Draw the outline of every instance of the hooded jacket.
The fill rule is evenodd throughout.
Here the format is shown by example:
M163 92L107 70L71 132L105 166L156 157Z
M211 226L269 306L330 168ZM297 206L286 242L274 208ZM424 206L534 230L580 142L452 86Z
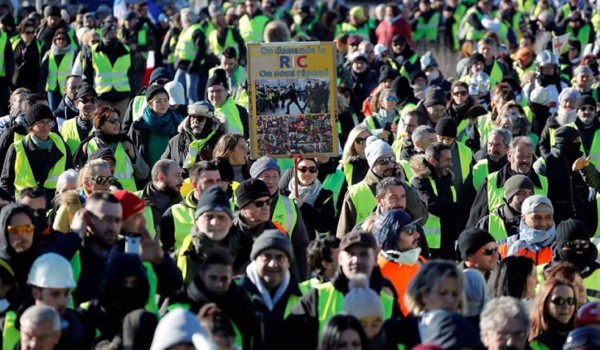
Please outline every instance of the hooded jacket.
M141 261L137 255L131 254L127 254L112 250L108 259L106 270L101 282L100 286L98 299L93 300L88 309L83 311L83 316L89 330L93 332L97 329L100 333L100 337L95 337L97 341L106 340L111 340L122 332L124 318L128 313L137 309L143 309L149 297L150 286L147 278L145 269ZM122 280L126 277L132 277L134 276L138 278L138 285L133 288L126 288L122 286Z
M7 298L11 305L17 306L21 304L25 297L30 294L30 289L26 281L32 264L39 254L38 248L35 239L34 239L31 247L26 251L18 254L9 243L7 228L12 216L18 214L25 214L30 218L32 223L36 223L33 213L29 207L20 204L12 203L2 208L0 212L0 228L2 231L0 235L0 257L8 262L13 269L15 276L15 286L8 294Z
M213 131L215 132L210 138L199 153L198 160L212 160L212 153L218 141L224 134L223 128L217 119L208 119L199 137L197 138L191 133L189 117L186 117L182 122L178 129L179 133L170 139L166 148L161 157L161 159L170 159L176 161L184 171L184 177L187 177L188 169L184 169L184 163L189 150L189 145L194 141L198 139L203 139L209 136Z

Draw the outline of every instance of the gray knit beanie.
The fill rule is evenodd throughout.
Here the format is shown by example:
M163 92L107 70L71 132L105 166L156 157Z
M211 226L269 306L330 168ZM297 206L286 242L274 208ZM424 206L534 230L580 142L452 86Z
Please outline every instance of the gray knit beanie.
M280 169L278 164L276 160L270 158L265 156L263 156L256 161L250 168L250 174L252 178L259 178L260 174L267 170L276 170L280 174Z
M366 141L366 146L365 153L369 167L372 169L378 159L384 157L390 157L394 156L394 152L389 144L375 136L369 136ZM252 169L251 172L252 175Z
M369 281L366 274L358 274L349 281L349 292L344 296L343 310L349 314L360 320L362 318L372 316L379 316L383 321L383 310L380 298L378 294L374 290L369 287Z
M465 281L465 294L467 301L467 311L463 314L467 317L476 316L480 314L485 304L486 282L482 273L476 269L464 269Z

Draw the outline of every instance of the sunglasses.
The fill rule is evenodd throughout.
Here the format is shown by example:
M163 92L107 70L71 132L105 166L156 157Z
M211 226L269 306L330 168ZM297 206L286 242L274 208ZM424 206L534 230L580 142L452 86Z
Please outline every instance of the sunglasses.
M298 167L298 171L302 173L306 173L307 171L314 174L315 173L317 173L318 169L316 166L311 166L309 167Z
M560 306L561 306L566 304L570 306L572 306L576 304L576 299L572 297L562 298L564 297L557 297L552 299L549 301L555 305Z
M586 249L589 247L590 241L588 240L571 240L573 241L568 241L563 243L562 246L562 248L572 249L578 247L585 249Z
M456 91L451 93L455 96L467 96L468 94L468 92L466 91Z
M27 35L32 35L36 33L33 31L25 31L26 36Z
M119 118L111 118L109 119L108 119L105 121L111 124L115 124L120 123Z
M116 182L116 178L113 176L97 176L97 177L90 179L100 185L111 184L115 182Z
M401 232L404 233L411 235L412 235L417 232L417 225L415 224L410 224L403 227L402 226Z
M26 234L30 234L34 232L35 228L36 227L32 224L28 224L24 225L20 225L14 226L11 225L7 226L7 229L8 233L15 235Z
M266 203L266 205L270 205L270 199L265 199L267 200L258 200L253 202L254 204L257 208L262 208Z
M397 101L397 97L393 96L387 96L385 99L385 101L391 102L395 102Z
M376 164L383 165L388 165L389 163L393 163L396 161L396 157L394 156L390 157L384 157L377 159Z
M189 115L190 120L191 119L195 119L199 122L204 122L206 119L206 117L198 115Z
M366 138L363 138L357 137L355 140L356 143L361 144L365 143L366 142Z
M581 107L580 110L584 112L594 112L595 110L595 108L591 106L587 107Z
M496 246L497 247L482 250L482 254L486 256L491 256L496 253L498 252L498 247Z
M79 101L84 104L89 104L87 103L94 104L98 101L97 100L96 98L80 98Z

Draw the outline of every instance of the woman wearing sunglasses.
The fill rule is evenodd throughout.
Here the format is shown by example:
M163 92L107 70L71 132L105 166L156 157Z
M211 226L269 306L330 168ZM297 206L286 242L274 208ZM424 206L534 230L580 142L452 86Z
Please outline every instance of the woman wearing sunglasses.
M531 325L529 336L530 347L533 349L539 349L558 350L562 349L568 334L574 327L574 323L578 305L575 289L571 283L566 280L555 278L551 278L542 285L540 294L536 298L530 315Z
M314 159L309 158L300 160L297 167L298 187L293 177L291 177L286 187L280 186L285 194L294 199L300 210L305 223L310 240L314 240L316 237L329 232L333 229L335 223L335 212L333 196L333 192L327 189L323 188L321 181L317 178L319 174L318 162Z
M467 130L469 130L472 125L467 115L467 113L476 103L475 99L469 95L469 88L468 84L462 81L457 81L452 84L450 91L451 93L451 97L448 102L445 116L452 118L458 126L456 139L461 142L465 142L467 137ZM473 120L473 124L477 121Z
M392 125L397 123L398 115L396 111L397 97L394 91L395 90L382 88L377 91L372 98L371 105L372 115L365 118L363 122L363 125L367 126L371 133L387 142L391 145L393 141Z
M36 26L34 21L27 19L22 22L19 26L19 37L12 44L14 55L14 65L15 69L12 78L12 84L13 88L24 87L36 92L40 73L40 64L42 57L42 43L36 39L35 32Z
M147 164L134 146L130 138L125 134L121 132L120 124L121 125L119 112L113 108L107 107L101 107L96 110L92 117L92 122L94 126L94 134L83 141L77 149L74 156L75 165L79 169L83 167L92 153L104 148L110 148L114 151L115 165L114 175L125 190L135 192L137 189L135 180L145 180L149 174L149 168Z
M61 28L56 31L52 40L52 44L50 49L43 57L40 70L40 82L45 82L45 88L50 106L53 111L57 109L65 92L64 86L68 75L70 75L76 55L76 51L71 44L70 37L65 29ZM74 104L75 101L65 99L65 102L69 101Z
M348 186L355 184L363 180L369 170L369 166L365 156L366 140L371 135L369 129L364 125L360 124L352 129L344 146L342 157L340 164L340 168L344 173L346 180Z

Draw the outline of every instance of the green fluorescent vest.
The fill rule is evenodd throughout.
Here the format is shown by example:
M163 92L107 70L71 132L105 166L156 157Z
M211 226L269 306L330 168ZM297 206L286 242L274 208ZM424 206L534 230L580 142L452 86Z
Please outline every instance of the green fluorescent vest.
M181 60L190 61L194 58L195 54L195 44L193 40L193 36L196 31L201 29L200 24L194 24L186 28L182 31L178 39L177 44L175 48L175 57Z
M508 238L506 227L504 222L501 217L497 215L494 210L494 212L490 212L488 219L488 230L497 242L498 241Z
M504 192L504 187L497 188L498 172L494 172L487 176L487 183L488 205L488 209L490 213L499 207L503 204ZM541 175L537 175L541 182L542 188L538 188L537 186L534 186L534 194L540 195L547 196L548 187L548 183L547 178Z
M61 132L64 139L68 146L71 151L71 154L74 154L77 148L81 142L78 131L77 126L77 121L76 117L71 119L67 120L63 123ZM89 135L92 135L93 131L91 129Z
M297 220L298 216L295 205L292 199L279 195L277 202L274 209L273 214L272 220L280 225L285 229L288 236L291 239Z
M223 117L221 119L226 121L227 127L229 133L236 133L244 136L244 127L241 120L239 112L235 103L231 97L227 97L224 103L219 107L215 107L215 113Z
M440 218L430 213L429 214L428 219L425 225L423 225L423 228L427 242L430 248L435 249L439 249L441 246L441 223ZM437 196L438 194L437 188L433 179L429 176L429 180L434 194ZM452 185L451 189L453 197L453 202L457 201L455 188Z
M177 249L181 248L185 237L188 236L192 229L194 224L194 215L196 208L195 206L191 207L188 205L193 202L191 198L193 195L193 191L191 191L182 202L171 207L174 222L175 234L174 233L175 241L174 247L177 251Z
M116 163L115 164L114 176L119 182L123 187L123 189L133 192L137 191L135 180L133 177L133 166L131 160L124 149L122 141L121 143L120 141L115 150L114 154ZM98 146L95 139L91 139L88 144L88 155L90 155L97 150L98 150Z
M373 211L377 204L375 197L368 185L363 181L362 181L357 184L348 187L348 192L351 199L355 207L356 211L356 223L359 223L365 220Z
M92 63L94 71L94 86L97 93L102 94L109 92L113 89L119 92L130 92L131 88L129 83L128 72L131 65L131 55L128 53L118 58L112 66L109 59L105 53L97 51L98 43L92 47Z
M70 75L75 55L74 50L70 50L66 53L65 53L59 65L57 65L56 58L52 51L49 52L48 67L48 75L46 85L46 91L54 91L57 87L57 83L61 96L64 96L64 85L66 81L68 75Z

